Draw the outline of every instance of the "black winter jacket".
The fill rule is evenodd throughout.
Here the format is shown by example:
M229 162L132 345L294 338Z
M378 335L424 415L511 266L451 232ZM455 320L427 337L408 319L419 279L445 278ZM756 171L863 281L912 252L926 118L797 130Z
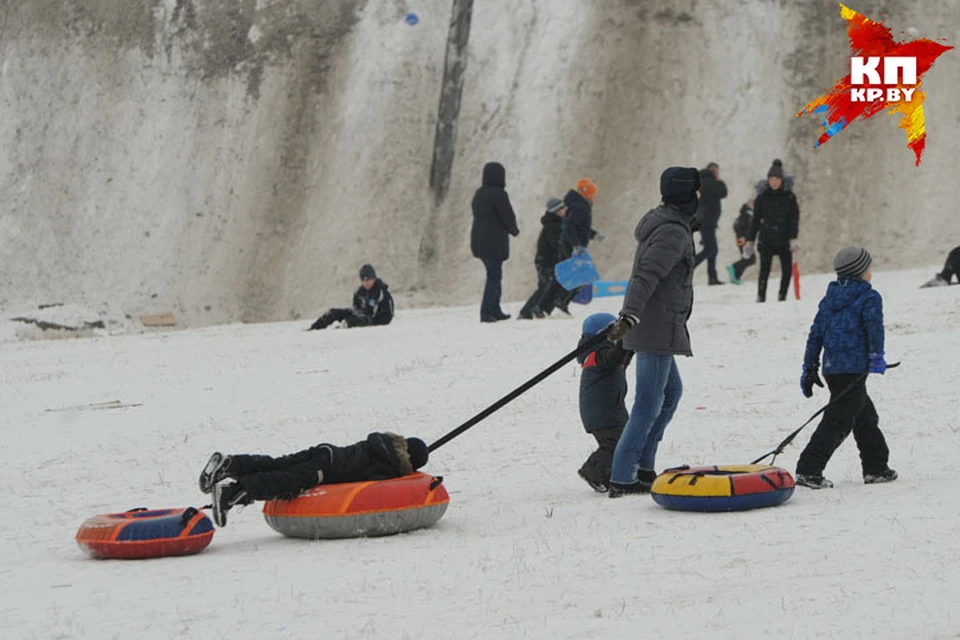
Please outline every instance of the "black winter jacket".
M540 219L542 228L538 237L535 265L538 271L547 271L552 275L554 266L559 262L558 245L562 230L562 219L555 212L546 212Z
M564 202L566 206L566 213L562 225L562 240L571 247L587 247L595 232L592 232L592 204L576 190L571 190L564 196Z
M605 340L593 350L578 356L578 361L582 366L579 395L579 410L584 429L589 433L605 429L621 429L626 424L628 417L625 401L628 389L625 370L634 354L622 348L619 343L615 344ZM580 346L594 337L585 335L580 339Z
M405 438L395 434L375 432L369 434L365 440L347 446L319 445L319 447L330 447L332 461L324 471L323 482L325 484L378 480L408 475L414 471L407 452Z
M389 325L394 315L394 301L388 289L388 285L378 278L373 286L368 290L361 286L356 291L353 298L353 308L356 313L371 319L371 325Z
M799 216L799 208L796 197L792 191L781 188L776 190L768 189L756 197L754 204L754 214L747 240L752 242L757 240L759 234L759 247L766 251L775 251L788 248L791 240L798 238Z
M515 215L505 188L505 169L500 163L488 163L484 166L482 186L476 191L472 201L473 223L471 233L471 249L473 257L504 260L509 258L509 235L517 236L519 232Z
M741 207L738 216L733 224L733 229L737 238L746 238L749 232L753 217L753 210L748 204L744 203Z
M723 180L718 180L710 170L704 169L700 171L701 182L700 196L697 214L702 229L712 230L716 228L721 214L721 200L727 196L727 188Z

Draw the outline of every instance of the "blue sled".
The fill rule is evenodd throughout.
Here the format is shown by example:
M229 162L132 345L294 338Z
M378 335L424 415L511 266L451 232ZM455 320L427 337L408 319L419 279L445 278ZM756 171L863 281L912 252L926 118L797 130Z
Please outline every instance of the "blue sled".
M557 282L568 291L573 291L586 285L590 285L600 278L592 258L588 252L584 251L581 253L573 256L556 264L554 268Z
M625 294L628 285L628 281L606 281L598 280L593 283L593 297L603 297L620 296Z

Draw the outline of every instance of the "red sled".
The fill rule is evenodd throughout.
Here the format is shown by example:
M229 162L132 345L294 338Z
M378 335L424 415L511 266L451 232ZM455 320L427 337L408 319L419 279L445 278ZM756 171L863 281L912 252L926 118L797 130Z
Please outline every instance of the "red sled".
M800 274L798 262L794 262L792 269L792 276L794 288L795 298L796 300L800 300Z

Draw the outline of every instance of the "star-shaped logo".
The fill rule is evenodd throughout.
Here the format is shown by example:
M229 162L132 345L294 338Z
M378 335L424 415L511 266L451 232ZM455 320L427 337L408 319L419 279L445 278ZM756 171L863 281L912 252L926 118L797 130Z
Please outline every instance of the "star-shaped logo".
M879 113L901 114L899 127L906 131L908 148L914 151L918 167L925 145L926 136L923 106L925 95L921 89L922 78L941 54L953 48L924 38L899 43L894 41L891 30L881 23L873 21L841 4L840 9L841 17L848 22L847 30L851 45L851 73L837 82L829 93L807 104L796 116L815 114L821 121L821 130L815 147L829 140L852 122L869 118Z

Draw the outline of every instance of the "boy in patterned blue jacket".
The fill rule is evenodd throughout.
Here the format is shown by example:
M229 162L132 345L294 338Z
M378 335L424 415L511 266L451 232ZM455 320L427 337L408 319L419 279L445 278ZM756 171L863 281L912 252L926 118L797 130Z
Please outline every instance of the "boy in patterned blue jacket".
M628 418L625 402L627 392L626 369L634 352L625 350L621 343L605 340L589 351L577 357L581 367L579 398L579 410L584 429L596 439L599 448L591 454L577 472L596 492L604 493L608 491L614 452ZM592 339L610 324L616 321L616 317L608 313L595 313L584 319L580 346Z
M831 393L831 400L820 423L797 462L796 484L816 489L833 487L832 482L823 477L823 471L831 456L852 430L859 449L864 482L870 484L897 480L897 473L888 467L889 451L884 437L878 426L879 418L866 389L867 373L883 374L887 367L884 357L884 334L881 295L870 285L872 257L864 248L847 246L836 255L834 262L837 280L829 284L807 339L801 384L804 397L812 397L814 385L824 387L819 375L821 349L823 353L823 373Z

